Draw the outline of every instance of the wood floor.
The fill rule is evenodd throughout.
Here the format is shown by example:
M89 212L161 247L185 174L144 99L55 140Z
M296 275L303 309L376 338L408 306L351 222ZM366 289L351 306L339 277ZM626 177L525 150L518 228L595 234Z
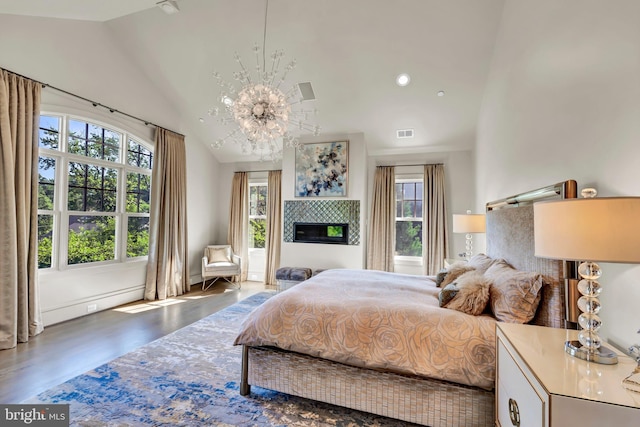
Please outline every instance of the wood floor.
M200 285L193 285L190 292L182 296L162 301L148 302L144 300L47 327L43 333L12 349L0 351L0 404L17 403L81 374L154 340L205 317L251 295L265 290L265 284L257 282L243 282L240 290L226 283L217 283L205 292L201 291Z

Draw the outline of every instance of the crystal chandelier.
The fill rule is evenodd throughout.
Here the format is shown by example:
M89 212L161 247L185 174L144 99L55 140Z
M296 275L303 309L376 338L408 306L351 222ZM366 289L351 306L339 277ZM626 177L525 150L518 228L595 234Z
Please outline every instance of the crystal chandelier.
M234 123L238 126L226 135L213 143L211 147L220 148L229 140L241 146L243 154L258 154L261 160L269 159L276 160L281 159L283 145L294 147L299 145L299 138L302 133L319 135L320 127L308 122L311 115L317 114L317 109L306 110L300 106L303 97L298 84L294 84L287 91L280 88L286 84L286 76L297 66L294 59L280 72L280 65L284 52L277 49L270 57L271 62L267 69L265 53L268 1L266 1L263 45L262 49L256 44L253 49L256 59L256 64L254 73L245 67L237 51L234 57L241 70L233 73L234 84L226 82L218 72L212 73L221 89L219 100L222 106L209 109L209 115L217 118L218 122L224 125Z

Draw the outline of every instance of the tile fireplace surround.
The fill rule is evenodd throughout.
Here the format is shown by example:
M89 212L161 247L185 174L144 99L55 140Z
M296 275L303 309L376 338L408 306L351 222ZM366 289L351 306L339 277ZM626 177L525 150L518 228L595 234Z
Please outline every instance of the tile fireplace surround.
M284 221L283 238L284 242L293 242L293 225L296 222L307 223L347 223L349 226L348 245L360 245L360 200L289 200L284 202Z

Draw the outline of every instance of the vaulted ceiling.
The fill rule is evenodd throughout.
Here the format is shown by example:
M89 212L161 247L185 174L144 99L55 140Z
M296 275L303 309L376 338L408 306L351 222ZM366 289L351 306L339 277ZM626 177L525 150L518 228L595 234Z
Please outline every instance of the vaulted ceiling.
M317 99L304 105L319 112L311 121L320 125L322 135L331 135L363 132L370 156L470 149L474 143L477 118L505 0L269 0L266 32L267 56L276 49L284 49L284 64L295 58L297 66L288 76L285 87L301 82L311 82ZM233 82L233 72L240 69L233 56L236 51L247 66L253 67L255 59L252 49L255 43L262 45L265 27L265 0L176 0L180 13L166 14L156 6L156 0L0 0L0 13L18 14L98 21L108 26L117 42L142 71L187 117L181 130L208 145L227 134L231 128L219 124L207 111L219 105L219 88L212 72L218 71L226 81ZM211 149L220 162L249 161L234 144L226 144L219 150ZM407 87L396 86L395 79L399 73L408 73L412 79ZM397 139L397 129L414 129L414 138Z

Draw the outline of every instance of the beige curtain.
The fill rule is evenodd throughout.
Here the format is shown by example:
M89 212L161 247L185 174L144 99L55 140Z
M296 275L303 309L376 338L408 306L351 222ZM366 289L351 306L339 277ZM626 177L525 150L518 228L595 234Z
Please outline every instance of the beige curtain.
M445 191L445 181L444 166L440 164L438 165L425 165L424 171L423 220L423 240L425 249L423 252L424 260L425 274L430 275L434 275L443 268L445 259L448 253L447 224L447 215Z
M25 342L42 331L43 327L39 305L37 273L37 206L38 184L38 136L41 84L0 69L0 350L14 347L20 342Z
M242 258L242 268L240 280L244 282L247 278L248 266L248 226L249 222L248 215L248 203L249 195L248 176L246 172L236 172L233 176L229 215L229 223L227 243L230 244L234 253Z
M150 300L161 299L181 295L190 290L189 280L186 196L186 153L184 137L162 128L156 128L153 171L152 176L150 234L149 239L150 243L145 292L145 299Z
M369 225L367 252L367 268L369 269L393 272L394 268L395 238L395 170L393 166L376 167L374 182L374 186Z
M276 285L276 271L279 267L282 235L281 228L282 215L281 206L281 191L282 171L277 170L275 171L269 171L268 178L267 213L266 240L266 254L265 285Z

